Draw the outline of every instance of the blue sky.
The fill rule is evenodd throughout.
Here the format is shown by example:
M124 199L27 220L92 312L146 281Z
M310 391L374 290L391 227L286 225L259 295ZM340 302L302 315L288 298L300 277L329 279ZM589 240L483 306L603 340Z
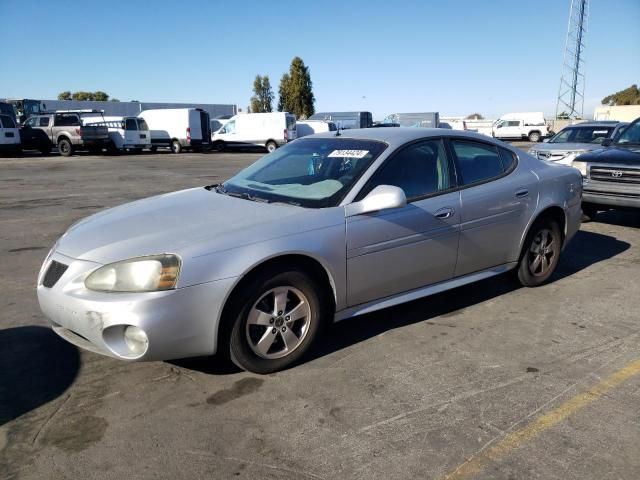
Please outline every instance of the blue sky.
M255 74L269 74L276 94L280 77L288 69L291 59L298 54L310 68L318 111L341 110L370 110L378 120L389 113L405 111L439 111L444 117L478 112L490 117L513 111L541 111L554 114L567 25L570 0L350 1L281 2L255 1L95 1L0 0L1 40L0 59L0 97L54 98L63 90L102 90L122 100L235 103L244 110L248 104ZM587 38L585 116L590 116L602 97L640 81L640 0L592 0Z

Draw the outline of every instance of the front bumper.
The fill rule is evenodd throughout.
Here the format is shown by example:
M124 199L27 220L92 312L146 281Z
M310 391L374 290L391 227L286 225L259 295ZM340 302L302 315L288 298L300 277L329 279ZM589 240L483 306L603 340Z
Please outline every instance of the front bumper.
M640 208L640 185L622 185L609 182L603 182L590 180L584 183L583 190L583 203L614 207L633 208Z
M178 289L159 292L129 293L107 293L90 291L84 287L84 279L101 264L73 259L55 252L45 261L38 280L37 292L41 310L51 322L53 330L68 341L81 348L105 355L125 360L164 360L214 354L216 350L218 327L221 310L228 293L235 283L235 279L231 278ZM140 327L148 336L148 347L142 354L134 354L129 351L123 337L124 329L129 325ZM44 274L53 260L68 266L67 270L50 289L42 284Z

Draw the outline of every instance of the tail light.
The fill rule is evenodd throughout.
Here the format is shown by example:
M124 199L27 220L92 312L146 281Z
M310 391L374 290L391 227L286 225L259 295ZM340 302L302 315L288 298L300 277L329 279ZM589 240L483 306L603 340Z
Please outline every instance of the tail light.
M288 130L286 129L284 129L284 140L287 141L288 141Z
M191 140L191 130L189 126L186 130L186 139L189 144Z

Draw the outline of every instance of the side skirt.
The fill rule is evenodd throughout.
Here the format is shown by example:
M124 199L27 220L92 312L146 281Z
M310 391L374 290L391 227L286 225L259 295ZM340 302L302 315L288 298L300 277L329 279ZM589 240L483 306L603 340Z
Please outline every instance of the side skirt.
M435 294L498 275L502 274L516 267L518 262L512 262L501 265L492 268L442 282L395 295L344 309L335 313L334 322L336 322L359 315L365 314Z

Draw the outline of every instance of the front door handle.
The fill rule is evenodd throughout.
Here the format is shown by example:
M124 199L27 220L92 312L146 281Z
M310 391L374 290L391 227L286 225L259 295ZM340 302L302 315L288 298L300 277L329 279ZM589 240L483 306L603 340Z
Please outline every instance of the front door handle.
M452 208L448 207L445 207L435 212L434 216L439 219L446 219L452 217L456 211Z
M518 198L522 198L527 196L529 195L529 191L528 190L523 188L524 189L520 189L515 192L515 196Z

